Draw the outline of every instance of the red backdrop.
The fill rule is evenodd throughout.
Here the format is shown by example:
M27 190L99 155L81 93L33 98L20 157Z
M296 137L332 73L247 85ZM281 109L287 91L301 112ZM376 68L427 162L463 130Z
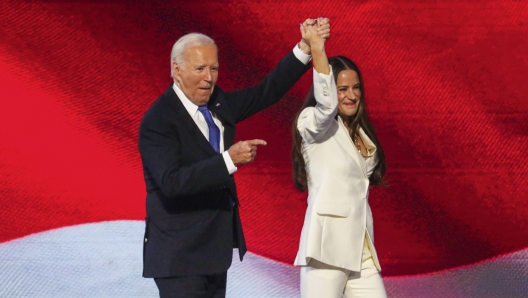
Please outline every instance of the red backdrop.
M159 2L99 1L89 2L5 1L0 2L0 167L1 209L0 242L68 225L119 219L144 219L145 191L137 145L137 129L143 113L170 83L169 55L172 44L183 34L196 31L211 35L219 44L221 69L218 84L228 91L257 83L300 38L298 24L308 17L330 17L332 33L326 47L329 55L346 55L359 64L365 80L368 109L387 156L389 187L372 189L370 198L375 220L376 244L385 275L403 275L429 272L469 264L528 247L527 187L528 105L522 87L528 77L528 3L519 1L407 1L400 3L381 1L271 1ZM269 141L252 164L241 167L235 175L241 200L241 213L250 251L291 265L295 256L306 204L306 194L295 191L290 176L290 123L311 83L308 73L281 103L238 125L237 140L260 138Z

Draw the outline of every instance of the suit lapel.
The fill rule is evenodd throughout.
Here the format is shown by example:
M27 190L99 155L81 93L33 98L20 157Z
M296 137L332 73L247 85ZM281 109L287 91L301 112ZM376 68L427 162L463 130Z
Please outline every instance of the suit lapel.
M361 169L364 176L368 178L367 176L366 167L366 163L362 157L360 155L352 139L341 118L338 115L339 130L341 131L341 135L345 135L346 137L339 138L340 140L345 142L347 143L345 147L346 148L352 148L352 150L346 149L348 150L345 150L355 161L359 166Z
M218 86L217 86L209 102L208 103L208 109L219 119L220 119L224 128L223 136L224 144L224 150L228 150L234 143L235 133L235 125L224 94ZM240 205L237 194L235 182L234 178L231 178L228 183L231 193L236 205Z
M209 155L212 156L218 154L213 148L196 124L193 119L183 105L181 101L176 94L172 88L172 83L166 91L169 99L169 105L174 112L174 121L177 122L177 125L183 127L187 131L189 135L191 140L184 139L185 142L192 141L194 142Z
M220 119L224 128L223 138L224 142L224 150L228 149L232 146L234 142L235 132L235 125L225 97L223 92L217 86L208 104L209 110L215 114L218 119Z

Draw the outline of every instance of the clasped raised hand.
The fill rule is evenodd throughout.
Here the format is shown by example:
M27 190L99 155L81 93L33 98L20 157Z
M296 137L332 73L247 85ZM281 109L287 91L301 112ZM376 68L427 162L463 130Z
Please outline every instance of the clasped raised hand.
M330 23L328 18L319 18L315 19L307 18L304 22L300 27L303 42L304 42L311 47L314 42L321 44L325 42L330 36Z

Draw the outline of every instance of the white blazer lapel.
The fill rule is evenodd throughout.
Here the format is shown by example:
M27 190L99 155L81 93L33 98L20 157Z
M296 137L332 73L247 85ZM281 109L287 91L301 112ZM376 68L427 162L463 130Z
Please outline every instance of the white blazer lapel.
M347 142L346 147L351 149L345 151L349 153L349 154L356 162L360 167L364 176L367 178L366 166L366 162L365 161L360 155L359 151L357 150L355 145L350 135L341 118L338 115L338 121L340 129L342 134L346 135L346 139L340 138L338 138L346 142Z

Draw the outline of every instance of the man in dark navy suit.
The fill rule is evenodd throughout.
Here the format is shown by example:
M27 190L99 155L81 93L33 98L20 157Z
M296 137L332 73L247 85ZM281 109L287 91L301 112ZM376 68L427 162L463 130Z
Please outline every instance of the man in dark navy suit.
M143 117L139 132L139 150L141 154L147 191L146 205L147 211L144 245L144 277L153 277L160 292L160 297L225 297L227 272L231 264L233 248L237 246L241 260L247 250L239 216L238 201L233 174L239 166L250 162L255 158L257 146L267 144L262 139L235 142L235 124L279 101L309 68L310 48L302 41L278 63L276 67L257 85L249 88L227 92L215 85L218 77L218 59L217 46L211 38L199 33L192 33L182 37L174 44L171 55L171 73L174 80L163 94L152 105ZM329 23L318 33L329 37Z

